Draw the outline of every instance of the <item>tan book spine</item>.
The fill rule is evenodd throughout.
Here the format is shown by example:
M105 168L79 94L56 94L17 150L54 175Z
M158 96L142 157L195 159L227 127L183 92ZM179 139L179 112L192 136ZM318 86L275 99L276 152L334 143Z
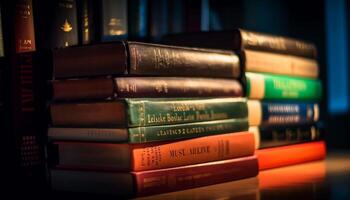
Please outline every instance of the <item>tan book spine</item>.
M312 78L317 78L319 74L319 68L316 60L294 56L272 53L255 51L249 50L244 50L245 58L245 67L246 71L251 72L257 72L279 74L283 75L298 76Z

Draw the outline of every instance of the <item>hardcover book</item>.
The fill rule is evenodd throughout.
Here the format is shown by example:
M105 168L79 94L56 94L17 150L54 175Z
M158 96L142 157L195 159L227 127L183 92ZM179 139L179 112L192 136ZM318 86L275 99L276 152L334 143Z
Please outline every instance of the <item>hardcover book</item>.
M53 92L52 101L70 101L98 99L131 98L139 98L146 97L150 98L155 97L223 97L239 97L243 96L243 92L242 85L237 80L231 79L192 78L175 77L119 77L115 78L105 78L85 79L57 80L52 82Z
M270 148L272 147L283 146L300 143L310 142L323 139L322 131L317 127L313 125L309 125L297 126L293 126L279 127L256 127L254 126L249 128L249 131L255 134L257 139L256 140L256 144L258 149Z
M285 166L308 162L318 160L324 159L326 155L326 146L324 141L315 141L317 142L312 142L300 144L291 145L262 149L255 151L258 158L259 164L259 170L265 170Z
M15 1L1 1L1 13L3 29L3 35L7 38L3 41L5 47L4 52L7 58L1 58L5 65L1 65L4 79L7 83L0 86L1 87L7 86L1 92L5 91L3 98L6 102L6 119L1 122L7 127L3 129L4 139L10 139L5 142L8 148L5 152L11 156L7 166L10 166L9 173L12 177L9 183L13 181L20 190L33 192L40 188L45 189L44 185L45 177L44 148L44 130L46 126L46 121L43 117L43 112L42 101L44 97L38 93L42 88L42 84L40 74L40 65L37 61L35 52L36 48L34 31L33 8L32 0L17 0Z
M83 44L84 45L93 43L97 41L97 36L96 36L98 32L97 27L97 18L98 12L94 9L96 6L96 1L92 0L77 0L77 13L78 21L77 19L78 25L78 34L79 44Z
M242 29L238 29L231 31L215 31L207 32L189 33L169 35L163 38L163 42L167 44L209 48L219 49L236 50L241 50L245 49L270 52L293 55L298 56L312 58L316 58L317 54L316 46L312 43L283 36L273 35L262 33L255 32Z
M54 169L50 171L52 188L57 191L80 192L88 192L96 194L128 196L141 196L174 191L187 189L236 180L256 176L258 172L258 164L255 156L248 156L250 157L239 158L205 163L171 168L137 172L125 172L81 171Z
M292 77L279 75L256 73L246 72L247 82L247 97L253 99L276 100L284 100L307 101L318 101L321 99L322 93L321 81L312 79L296 77Z
M103 5L101 5L102 27L102 41L114 41L124 39L126 39L128 35L128 23L127 25L128 17L127 19L128 13L127 15L128 7L128 1L126 0L102 0L99 2Z
M71 141L110 142L144 143L147 142L163 141L198 137L235 132L248 131L248 122L246 118L241 119L236 119L218 120L203 122L159 126L137 127L124 129L92 128L50 128L48 134L49 140L69 140Z
M242 157L253 155L255 150L254 134L247 132L238 132L227 134L210 136L172 142L137 144L136 145L121 143L98 143L57 141L52 144L52 156L55 156L52 165L58 168L69 169L113 170L130 171L141 171L181 166Z
M16 0L15 3L14 23L15 29L14 33L15 35L15 53L31 52L36 50L35 32L34 28L33 9L33 4L32 0Z
M52 61L54 70L54 78L61 78L107 75L124 75L126 74L136 76L170 76L207 77L239 78L241 75L238 56L230 51L209 50L161 45L133 42L116 42L103 44L57 49L53 51Z
M236 118L248 118L248 110L245 98L228 98L186 99L170 98L148 99L136 99L122 99L110 101L79 103L64 103L51 105L51 117L53 126L78 127L132 127L187 123Z
M78 34L77 11L77 6L75 0L52 0L48 1L38 1L35 8L34 12L35 16L35 21L37 33L38 43L41 48L46 49L59 48L64 47L73 46L78 44Z
M243 62L243 66L246 72L256 72L277 74L293 76L305 77L312 78L317 78L319 74L319 69L317 61L313 59L281 54L265 52L249 50L245 50L241 52Z
M142 40L146 40L149 35L149 15L150 15L149 11L149 7L150 1L148 0L128 0L128 35L131 40L135 40L139 41Z
M248 100L248 110L249 122L250 126L282 126L294 124L308 124L313 123L318 121L319 117L319 107L317 103L299 102L280 102L268 101Z

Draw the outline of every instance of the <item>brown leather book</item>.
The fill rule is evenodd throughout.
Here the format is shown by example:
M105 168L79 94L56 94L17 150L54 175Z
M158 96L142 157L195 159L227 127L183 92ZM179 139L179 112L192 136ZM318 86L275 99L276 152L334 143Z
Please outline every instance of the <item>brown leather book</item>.
M187 33L168 35L163 38L163 43L173 45L187 46L194 47L211 48L233 50L251 50L268 52L281 54L285 54L309 58L316 58L317 54L316 46L312 43L305 41L278 35L274 35L246 30L242 29L237 29L229 31L219 31L201 32Z
M107 43L95 45L74 47L69 48L57 49L53 51L52 59L53 67L53 76L58 79L60 78L83 77L106 75L123 75L146 76L167 76L208 77L239 78L241 74L239 60L238 56L231 51L224 51L204 49L181 47L154 44L134 42L118 42L114 43Z
M231 79L196 78L172 77L119 77L117 78L101 78L87 79L57 80L52 82L53 96L53 101L71 101L97 99L128 98L157 97L237 97L241 97L243 93L242 85L237 80Z

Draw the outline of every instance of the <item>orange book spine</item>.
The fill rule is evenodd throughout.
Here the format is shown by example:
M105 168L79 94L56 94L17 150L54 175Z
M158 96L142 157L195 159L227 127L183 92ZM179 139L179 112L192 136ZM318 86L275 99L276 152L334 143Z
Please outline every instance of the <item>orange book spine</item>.
M134 171L140 171L173 167L195 164L227 159L249 156L254 154L255 146L254 137L252 133L246 132L241 132L237 133L233 133L199 138L188 140L186 140L149 147L143 148L134 148L132 151L133 160L132 167Z
M320 160L325 158L326 153L326 149L325 142L321 141L317 142L313 142L293 145L284 146L280 147L268 148L255 151L258 158L259 170L263 170L280 167L290 165L308 162L316 160Z

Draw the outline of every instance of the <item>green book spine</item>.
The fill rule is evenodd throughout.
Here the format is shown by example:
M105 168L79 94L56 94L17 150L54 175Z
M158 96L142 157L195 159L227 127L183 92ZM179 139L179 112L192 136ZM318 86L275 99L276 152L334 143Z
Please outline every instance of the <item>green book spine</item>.
M230 133L234 132L247 131L249 127L247 118L241 118L237 119L217 120L214 121L202 122L182 124L161 126L138 127L130 128L129 131L129 143L140 143L149 142L164 141L190 138L206 136L219 134Z
M176 99L158 100L154 99L150 100L144 99L127 99L126 101L128 105L128 127L143 126L153 126L170 124L174 124L198 122L216 120L235 118L247 118L248 112L246 98L214 98L212 99Z
M246 72L247 82L247 97L253 99L258 99L275 100L273 99L282 100L282 99L289 100L305 100L316 101L320 100L322 95L322 91L321 82L318 80L310 79L306 78L292 77L278 75L274 75L259 73L254 73Z

